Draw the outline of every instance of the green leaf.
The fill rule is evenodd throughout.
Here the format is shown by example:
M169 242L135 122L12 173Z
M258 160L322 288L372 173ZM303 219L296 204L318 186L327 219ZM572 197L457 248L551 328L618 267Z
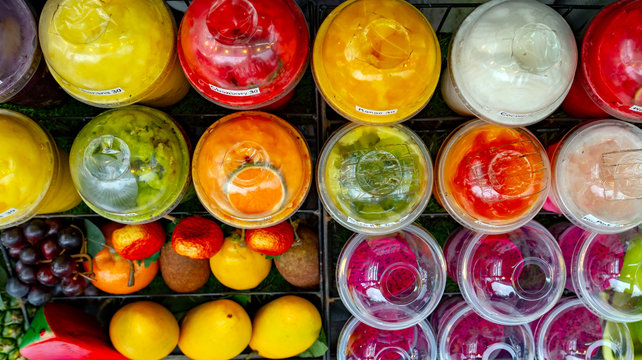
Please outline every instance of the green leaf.
M138 265L144 264L144 265L146 268L150 266L152 263L153 262L159 259L162 249L161 247L161 250L158 251L149 257L146 258L141 260L137 260Z
M271 259L276 259L280 258L281 255L264 255L266 259L270 260Z
M232 298L235 302L239 303L241 306L246 307L251 301L251 296L243 294L236 294L238 295L233 295Z
M84 219L85 230L86 236L88 243L88 253L92 258L96 256L96 254L104 248L106 240L103 234L99 228L93 223L89 219Z
M177 217L176 222L171 221L167 222L165 226L166 236L166 242L171 242L172 234L176 226L180 220Z
M302 353L297 356L303 358L316 358L321 357L325 354L328 349L327 340L323 329L321 329L319 336L315 342L312 346Z

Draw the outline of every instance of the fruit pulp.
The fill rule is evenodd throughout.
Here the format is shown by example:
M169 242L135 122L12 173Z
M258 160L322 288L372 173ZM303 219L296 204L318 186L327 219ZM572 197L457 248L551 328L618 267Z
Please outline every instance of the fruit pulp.
M540 329L540 337L542 331L546 331L544 343L546 356L551 359L589 359L601 355L601 346L593 347L593 345L602 340L602 321L595 315L583 306L576 306L561 313L554 321L549 324L549 329Z

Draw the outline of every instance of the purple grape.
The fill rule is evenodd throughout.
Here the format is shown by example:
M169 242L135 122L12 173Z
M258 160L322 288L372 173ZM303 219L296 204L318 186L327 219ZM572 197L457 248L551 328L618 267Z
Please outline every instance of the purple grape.
M27 266L28 265L26 265L20 261L17 261L14 267L16 273L17 273L21 272L23 268Z
M17 298L21 298L25 296L29 293L30 287L27 285L21 282L16 278L10 278L7 283L6 288L7 293L11 296Z
M71 297L78 296L82 294L86 286L86 282L84 278L79 276L75 279L71 278L72 279L65 279L61 282L63 295Z
M26 240L23 235L20 229L16 227L3 231L0 235L0 241L5 247L9 249L14 248L20 248L26 246Z
M98 289L92 284L90 284L85 288L84 293L84 295L89 296L97 296L99 293Z
M24 229L24 235L27 241L33 245L37 243L44 238L48 231L49 227L43 220L39 219L35 219L30 221Z
M36 276L38 282L43 285L46 286L50 287L55 285L58 281L58 280L53 274L49 266L41 266L38 270Z
M58 243L60 247L69 251L75 251L80 249L82 245L83 236L81 232L77 228L71 227L67 227L60 231L58 239Z
M54 236L48 236L45 240L41 242L40 247L41 245L41 252L44 258L48 260L54 259L56 257L60 254L61 250Z
M8 251L10 257L15 259L19 259L22 248L9 248Z
M59 296L63 294L62 290L62 286L60 282L57 282L52 289L52 295L55 296Z
M27 301L34 306L39 306L43 305L48 302L51 298L51 293L44 288L37 286L31 288L27 297Z
M51 219L46 219L45 222L48 226L48 230L46 234L47 238L49 236L56 235L60 232L63 227L63 223L60 219L54 218L49 218Z
M52 262L50 266L53 273L56 277L61 278L67 277L72 275L75 269L75 263L69 256L65 255L60 255L55 258Z
M32 265L36 264L39 259L39 255L37 251L32 247L27 247L23 249L22 249L19 257L20 261L27 265Z
M27 284L32 284L36 283L36 276L37 270L33 267L29 266L25 266L17 275L19 280L24 283Z

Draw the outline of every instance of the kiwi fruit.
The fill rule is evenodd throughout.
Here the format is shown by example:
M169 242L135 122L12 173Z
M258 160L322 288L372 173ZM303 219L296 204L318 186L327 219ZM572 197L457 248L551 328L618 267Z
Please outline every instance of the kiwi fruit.
M278 270L285 280L289 283L297 287L304 288L313 288L319 285L320 280L319 271L319 243L317 234L309 228L302 226L298 226L297 233L301 241L296 241L290 249L275 259L275 263Z
M180 293L187 293L194 292L203 287L208 280L210 275L210 267L208 259L193 259L176 253L172 248L171 243L167 243L161 250L160 261L160 266L161 274L167 286L174 291Z

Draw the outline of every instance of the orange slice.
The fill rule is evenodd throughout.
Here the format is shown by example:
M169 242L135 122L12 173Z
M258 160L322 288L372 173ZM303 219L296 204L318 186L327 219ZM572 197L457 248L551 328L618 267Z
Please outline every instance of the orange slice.
M243 167L232 173L226 185L225 190L230 205L239 212L245 215L269 215L280 209L285 201L286 195L285 181L277 170L270 166L265 164L250 164Z

